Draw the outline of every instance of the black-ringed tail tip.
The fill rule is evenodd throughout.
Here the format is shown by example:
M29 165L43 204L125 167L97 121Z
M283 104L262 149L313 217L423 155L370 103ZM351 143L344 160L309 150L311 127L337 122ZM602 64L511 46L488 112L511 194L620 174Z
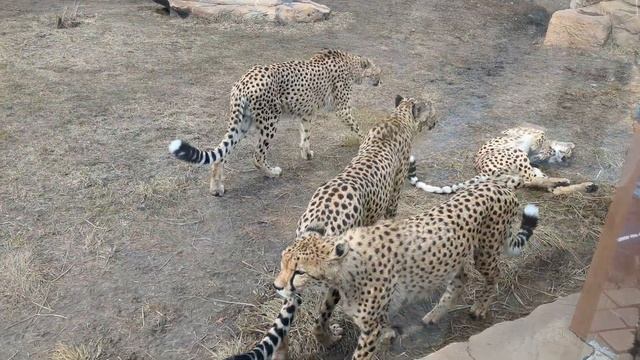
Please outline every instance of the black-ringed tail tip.
M523 210L521 226L516 235L510 239L507 250L510 255L519 255L532 235L534 230L537 226L539 218L539 207L533 204L527 204Z
M178 159L188 162L193 163L200 165L210 164L214 155L206 151L202 151L183 141L178 139L171 141L168 147L170 153L174 155Z

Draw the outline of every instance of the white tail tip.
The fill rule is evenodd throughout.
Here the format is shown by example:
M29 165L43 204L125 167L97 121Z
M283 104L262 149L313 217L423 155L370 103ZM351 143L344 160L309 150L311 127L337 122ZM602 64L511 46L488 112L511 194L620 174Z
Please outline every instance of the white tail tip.
M409 159L410 162L415 162L415 158L412 154Z
M182 141L177 139L175 140L174 140L169 144L168 148L170 152L170 153L174 154L180 147L182 145Z
M538 218L539 216L539 207L533 204L527 204L524 209L524 214L528 216Z

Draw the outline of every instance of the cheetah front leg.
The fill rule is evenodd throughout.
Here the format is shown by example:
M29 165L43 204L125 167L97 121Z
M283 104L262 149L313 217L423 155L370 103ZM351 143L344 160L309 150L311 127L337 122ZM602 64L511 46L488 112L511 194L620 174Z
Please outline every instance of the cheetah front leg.
M462 268L455 277L448 283L446 288L438 303L434 307L432 310L423 317L422 322L427 325L431 325L436 323L445 315L446 315L453 302L455 302L464 288L464 286L467 277Z
M351 131L355 133L360 139L364 138L364 135L360 129L358 124L353 117L352 114L350 105L348 103L344 103L339 106L336 113L339 118L350 127Z
M315 118L315 114L309 115L302 115L300 123L300 150L301 158L307 160L312 160L314 153L310 149L310 145L309 141L310 137L310 127L311 123Z
M337 323L329 327L329 321L334 310L340 299L340 292L336 289L329 289L325 297L325 301L321 305L319 313L319 317L313 330L314 335L320 344L326 347L328 347L340 340L343 334L343 330Z
M380 341L381 335L383 329L382 325L374 320L369 320L360 326L360 335L359 335L357 347L352 357L352 360L366 360L373 359L378 345Z
M282 169L276 166L274 167L269 166L266 160L266 155L270 146L270 141L272 141L275 135L277 129L276 124L279 117L275 115L273 116L264 118L264 122L258 124L258 128L260 135L254 154L254 165L259 169L268 177L277 177L281 175Z

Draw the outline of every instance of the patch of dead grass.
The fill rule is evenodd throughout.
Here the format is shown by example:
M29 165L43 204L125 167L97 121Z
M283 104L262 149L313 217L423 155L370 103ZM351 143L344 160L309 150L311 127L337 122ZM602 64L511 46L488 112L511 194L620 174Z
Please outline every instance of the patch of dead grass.
M87 345L83 344L77 345L70 345L62 343L57 344L51 355L51 360L97 360L102 358L103 352L102 346L100 342L92 343Z
M0 254L0 295L9 299L16 298L22 298L36 301L42 297L44 292L44 280L43 276L35 267L33 263L33 254L31 250L24 246L16 249L6 251Z

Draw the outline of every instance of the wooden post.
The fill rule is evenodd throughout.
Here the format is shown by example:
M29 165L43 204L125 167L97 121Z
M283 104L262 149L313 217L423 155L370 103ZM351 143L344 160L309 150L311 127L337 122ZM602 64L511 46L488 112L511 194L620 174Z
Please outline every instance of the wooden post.
M582 290L570 328L582 339L587 340L603 289L609 278L610 271L612 267L616 250L619 245L618 239L622 234L633 199L636 184L640 179L640 132L635 132L631 147L624 165L622 178L615 191L614 197L606 217L605 224L602 230L597 249L593 258L587 278ZM634 221L640 221L640 219L630 219Z

